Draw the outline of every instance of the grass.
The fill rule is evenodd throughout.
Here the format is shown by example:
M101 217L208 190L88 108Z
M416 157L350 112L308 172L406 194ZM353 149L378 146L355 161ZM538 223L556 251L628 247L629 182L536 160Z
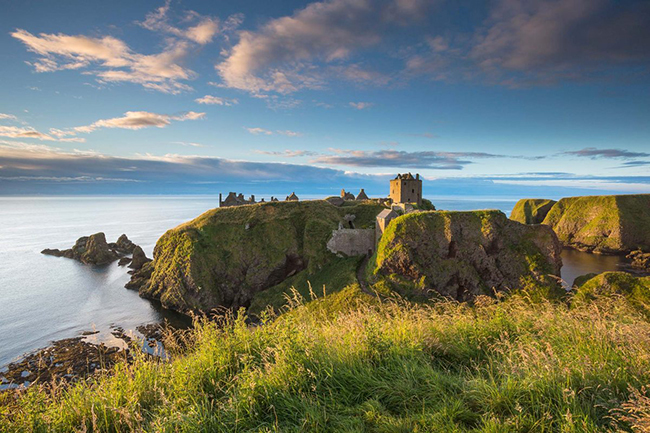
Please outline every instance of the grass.
M650 324L624 297L596 296L589 302L570 306L559 302L530 302L525 296L515 295L498 300L480 296L472 306L446 301L428 305L373 299L353 285L304 305L299 296L292 299L290 310L277 318L266 314L264 326L248 327L242 314L225 318L222 323L198 321L193 330L169 339L173 359L167 363L142 357L130 365L124 364L93 382L50 390L32 387L15 398L13 393L0 394L0 431L23 431L288 432L583 432L625 431L648 424L649 402L645 387L650 379Z
M546 199L520 199L515 205L510 215L510 219L526 224L541 224L549 211L557 201Z

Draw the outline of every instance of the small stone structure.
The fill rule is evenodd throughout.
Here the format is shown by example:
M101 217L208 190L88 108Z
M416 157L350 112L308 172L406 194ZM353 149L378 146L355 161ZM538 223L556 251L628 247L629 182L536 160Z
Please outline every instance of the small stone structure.
M375 249L375 229L360 229L340 228L332 232L332 236L327 245L328 250L336 254L342 254L348 256L369 255L373 253Z
M222 193L219 194L219 207L225 207L245 205L250 204L254 204L256 203L254 195L251 195L248 200L244 198L243 193L237 194L234 192L229 192L229 193L225 200L222 200Z
M395 210L391 209L385 209L377 215L376 219L375 232L375 242L379 242L379 240L388 226L391 221L399 216L399 215Z
M369 198L366 194L363 188L362 187L359 193L356 197L356 200L359 201L365 200L369 200Z
M340 195L344 200L355 200L355 196L351 193L350 192L346 192L345 189L342 189Z
M287 196L285 201L299 201L299 199L295 192L292 192L291 195Z
M405 174L398 174L396 178L390 181L390 197L393 203L413 203L419 206L422 202L422 181L421 181L418 173L415 177L410 173Z

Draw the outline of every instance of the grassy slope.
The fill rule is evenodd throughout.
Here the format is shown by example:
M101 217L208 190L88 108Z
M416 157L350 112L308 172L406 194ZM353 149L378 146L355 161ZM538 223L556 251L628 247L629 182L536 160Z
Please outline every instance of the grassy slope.
M595 196L562 198L549 212L543 222L553 228L564 245L577 247L583 249L592 249L597 252L623 252L635 249L650 249L650 193L645 195Z
M221 324L201 323L185 339L190 348L184 353L176 353L172 362L159 362L142 359L130 366L124 365L95 382L57 390L52 395L33 387L16 400L8 393L0 396L0 431L52 430L133 431L191 431L256 432L260 431L383 432L518 432L527 431L588 432L615 431L614 422L627 429L624 419L640 425L648 420L647 403L640 391L650 380L650 324L622 297L604 297L570 308L561 303L530 303L516 294L500 302L483 297L472 307L446 301L430 306L372 300L352 285L341 291L292 310L261 327L247 328L242 317Z
M177 309L209 309L218 306L235 307L248 304L256 292L269 288L283 280L284 264L287 256L299 257L303 264L307 263L309 272L313 274L336 257L326 249L327 240L345 214L355 214L357 227L370 227L382 207L372 202L352 202L338 208L324 201L307 201L303 202L278 202L211 210L191 221L167 232L159 240L154 251L155 267L150 283L140 291L141 295L158 299L166 306Z
M541 224L549 211L557 201L546 199L520 199L515 205L510 215L510 219L526 224Z
M513 288L535 283L534 288L538 290L543 275L555 273L552 265L540 251L535 242L535 238L548 245L553 245L552 234L541 228L527 227L509 221L501 211L482 211L456 212L447 211L416 213L401 216L390 224L383 235L377 248L373 273L374 289L380 293L387 293L392 289L409 298L421 300L423 296L430 297L434 290L453 297L455 293L444 293L447 287L452 287L454 280L464 281L467 286L481 285L481 294L491 294L494 289L504 290L503 282L488 282L483 279L479 270L485 275L495 275L486 269L490 266L499 268L500 278ZM473 251L479 248L488 252L495 243L499 245L500 252L490 257L480 251ZM447 257L450 238L454 241L458 250L453 257ZM549 281L544 290L547 295L557 291L557 285ZM395 268L402 268L402 272L394 273Z
M601 274L595 275L585 281L576 280L577 287L573 302L580 305L591 302L601 297L614 297L621 296L625 298L645 316L650 318L650 277L636 277L624 272L607 272Z

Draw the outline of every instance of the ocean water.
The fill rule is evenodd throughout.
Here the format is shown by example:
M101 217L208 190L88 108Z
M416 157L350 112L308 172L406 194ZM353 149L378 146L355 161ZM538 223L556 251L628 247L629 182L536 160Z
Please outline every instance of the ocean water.
M168 320L177 324L186 321L185 317L162 308L155 303L140 298L136 292L125 289L124 285L128 280L127 268L118 267L116 263L100 267L81 264L73 260L42 255L40 251L46 248L69 249L79 237L103 231L110 243L124 233L151 257L156 240L167 230L193 218L218 205L218 196L152 196L148 197L48 197L28 198L0 197L0 367L28 352L47 346L51 341L78 336L84 331L100 331L92 340L114 344L118 343L110 332L112 326L119 326L132 333L138 325ZM564 279L571 284L576 275L617 269L620 258L594 256L576 252L565 252ZM438 209L457 210L484 209L501 209L508 215L517 199L456 198L458 197L430 197ZM303 195L302 199L317 198Z

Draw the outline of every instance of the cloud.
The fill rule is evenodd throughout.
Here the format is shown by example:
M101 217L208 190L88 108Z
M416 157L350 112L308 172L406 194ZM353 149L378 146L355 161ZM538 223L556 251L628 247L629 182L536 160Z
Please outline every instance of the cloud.
M14 115L2 113L0 113L0 120L11 120L15 121L18 120L16 116Z
M373 106L375 104L368 102L350 102L349 105L354 108L358 110L361 110L369 108Z
M299 137L303 135L302 133L294 131L288 130L277 130L276 132L281 135L283 135L291 137Z
M0 136L11 138L32 138L44 141L80 142L84 142L85 139L76 137L66 138L59 136L54 137L51 135L38 131L31 127L0 126Z
M316 152L304 150L285 150L281 152L279 151L268 151L256 150L253 152L260 154L268 155L285 157L292 158L298 157L315 156L319 154Z
M169 34L195 42L201 45L204 45L211 42L219 30L219 19L212 17L202 17L194 12L189 12L186 16L186 20L199 20L197 24L185 29L181 29L170 24L168 16L170 8L170 0L167 0L164 5L147 14L144 21L139 23L143 27L152 31L157 31Z
M500 0L493 10L484 28L477 33L468 56L486 70L521 71L531 74L538 80L556 80L560 78L576 78L582 76L591 69L609 65L642 63L647 65L650 60L650 3L642 1L619 2L612 0L568 0L558 1Z
M241 32L239 41L230 52L227 58L216 66L225 86L245 90L253 93L274 92L285 94L304 88L321 88L325 82L324 74L314 66L314 62L334 63L347 59L354 51L378 45L386 31L392 27L406 26L418 21L425 15L431 0L331 0L312 3L292 15L271 20L256 32L247 31ZM359 77L360 73L352 71L353 77Z
M412 152L391 150L371 151L361 151L351 150L329 149L336 154L330 155L322 155L311 161L315 163L359 167L424 168L443 170L461 170L465 166L473 163L470 159L503 158L507 156L478 152L438 152L430 151Z
M626 161L628 162L624 162L621 166L622 168L639 167L646 166L650 165L650 161Z
M248 132L254 135L272 135L273 133L272 131L257 127L249 127L245 128Z
M75 127L74 131L85 133L91 132L99 128L115 128L136 130L151 127L163 128L169 125L173 121L178 121L195 120L204 118L205 113L199 113L191 111L178 115L172 115L160 114L143 111L130 111L125 113L123 117L119 117L99 120L89 125L85 126Z
M178 145L193 147L202 148L209 147L207 146L199 143L191 142L172 142L172 144L180 144Z
M170 154L161 156L151 155L140 155L133 157L117 157L106 155L62 151L52 147L26 144L6 146L0 141L0 194L43 193L188 193L196 192L213 194L227 190L236 185L240 188L254 189L255 193L264 190L276 195L285 194L293 190L312 190L336 191L342 185L377 184L376 176L361 175L334 169L284 163L237 161L214 157L186 156ZM80 184L88 185L82 188Z
M594 159L606 158L607 159L626 159L642 157L650 157L650 153L629 151L620 149L599 149L591 147L592 148L585 148L580 150L563 152L563 154L589 158Z
M203 97L195 99L195 102L202 104L211 105L215 105L230 106L238 104L239 101L236 99L232 99L224 98L210 95L206 95Z

